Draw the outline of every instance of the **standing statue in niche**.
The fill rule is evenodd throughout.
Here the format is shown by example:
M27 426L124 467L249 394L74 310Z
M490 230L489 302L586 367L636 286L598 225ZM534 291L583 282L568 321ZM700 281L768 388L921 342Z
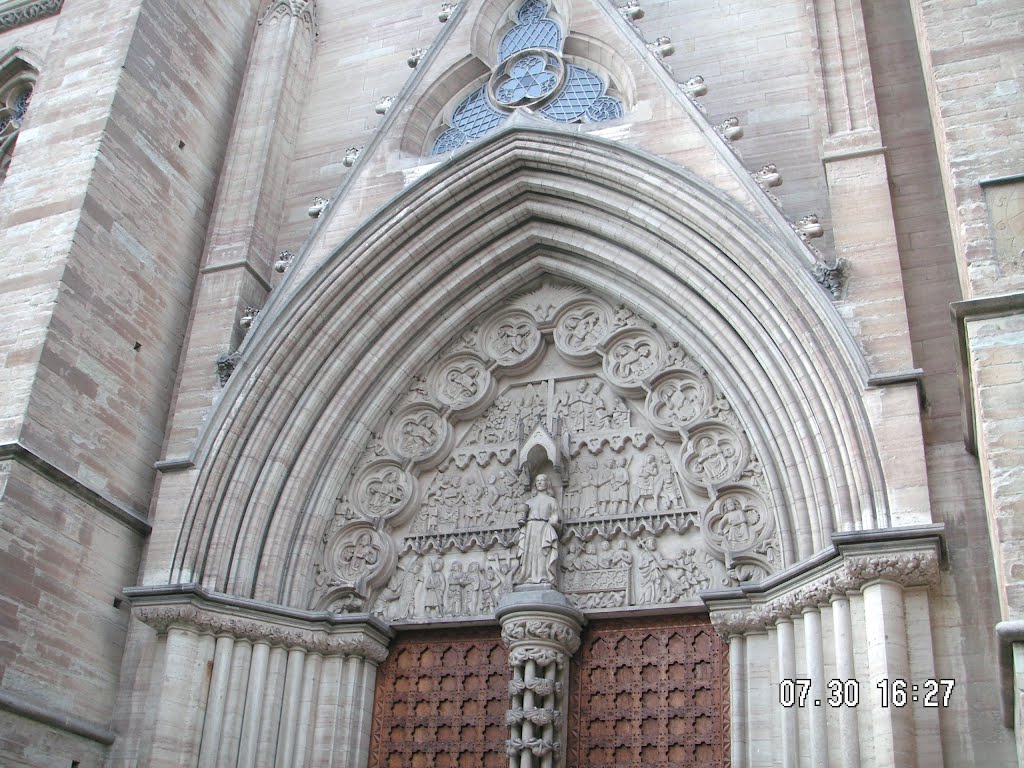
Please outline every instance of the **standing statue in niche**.
M541 474L536 477L535 495L519 506L518 519L520 527L519 547L520 565L515 577L515 584L544 584L555 585L557 571L559 530L561 523L558 503L550 494L550 481L547 475Z

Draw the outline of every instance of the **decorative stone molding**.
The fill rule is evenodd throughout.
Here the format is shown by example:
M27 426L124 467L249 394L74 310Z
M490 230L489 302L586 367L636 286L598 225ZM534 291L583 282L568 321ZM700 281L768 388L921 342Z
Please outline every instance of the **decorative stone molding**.
M312 205L307 210L307 215L311 218L319 218L320 216L330 203L330 199L319 196L314 196Z
M846 278L848 263L845 259L839 258L833 263L819 262L814 265L813 274L816 280L829 291L834 299L840 298Z
M660 36L652 43L648 43L647 46L659 59L664 59L674 54L676 48L668 36Z
M689 98L694 99L704 96L708 93L708 88L703 77L697 74L681 84L681 88Z
M295 257L295 254L289 251L281 251L274 265L274 270L279 273L284 273L292 263ZM319 200L323 198L315 198L315 200Z
M858 591L875 581L889 581L904 587L931 587L937 583L941 561L941 526L929 526L922 529L908 529L908 537L903 543L888 541L878 545L835 545L832 557L797 572L778 584L714 593L705 593L701 596L710 610L712 623L720 634L726 637L762 631L776 624L799 616L805 611L828 605L832 601ZM892 532L869 532L859 534L864 538Z
M239 321L239 325L243 330L248 331L255 322L261 310L259 308L251 306L246 306Z
M440 23L446 23L458 7L457 3L446 2L441 4L438 19Z
M355 656L380 664L387 656L391 632L385 625L365 614L348 615L343 617L320 612L297 611L279 606L266 605L207 591L194 585L161 588L141 587L125 589L125 594L132 603L134 616L162 635L174 628L201 634L231 637L288 649L301 649L326 656Z
M767 164L752 174L755 181L766 191L770 188L776 187L782 185L782 178L775 164Z
M847 574L851 580L859 585L875 580L883 580L895 582L905 587L930 586L937 582L939 566L937 552L907 552L888 555L876 555L862 556L848 559L846 563Z
M415 69L428 51L424 48L416 48L411 53L407 61L408 67Z
M628 0L628 2L623 5L618 7L619 12L629 21L632 22L638 21L644 17L644 11L640 5L639 0Z
M342 161L344 167L349 168L353 166L358 158L362 150L362 147L348 147ZM390 101L387 105L390 106Z
M557 617L544 613L517 614L502 623L502 640L513 652L523 643L542 643L551 644L571 656L578 649L580 641L578 622Z
M313 0L273 0L261 18L259 23L263 24L270 20L287 16L299 18L310 23L314 22L314 5Z
M241 359L241 352L237 351L223 353L217 358L216 363L217 370L220 386L224 387L227 383Z
M23 0L19 1L4 3L0 6L0 32L2 32L58 14L62 10L63 0Z
M743 128L740 126L738 117L731 117L715 127L716 132L729 141L736 141L743 137L744 133Z
M816 214L808 214L797 221L794 226L795 229L805 243L811 239L822 237L824 233L823 229Z

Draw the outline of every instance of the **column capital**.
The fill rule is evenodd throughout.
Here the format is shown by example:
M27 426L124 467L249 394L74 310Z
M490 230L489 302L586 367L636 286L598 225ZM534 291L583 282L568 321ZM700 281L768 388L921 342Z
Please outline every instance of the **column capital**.
M198 633L268 644L272 647L303 650L327 656L356 656L378 664L387 657L389 643L395 633L375 618L365 614L351 614L341 615L297 610L207 591L196 585L174 585L169 587L152 588L138 587L124 590L132 604L134 616L162 634L176 628Z

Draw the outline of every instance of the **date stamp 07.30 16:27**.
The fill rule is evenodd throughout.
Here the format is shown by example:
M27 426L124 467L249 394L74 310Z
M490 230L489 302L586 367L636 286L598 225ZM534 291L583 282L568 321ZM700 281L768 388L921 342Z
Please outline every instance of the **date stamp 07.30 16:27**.
M831 707L858 707L861 701L860 681L856 679L843 680L839 679L830 679L825 689L812 698L812 680L805 678L783 678L779 685L779 702L784 707L826 706ZM927 708L948 707L955 685L955 679L927 679L918 685L899 678L890 679L879 680L875 687L881 708L900 707L917 704Z

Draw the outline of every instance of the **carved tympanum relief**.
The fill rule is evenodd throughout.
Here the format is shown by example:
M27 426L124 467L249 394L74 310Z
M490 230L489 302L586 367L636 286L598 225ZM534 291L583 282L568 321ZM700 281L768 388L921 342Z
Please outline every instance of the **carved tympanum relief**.
M493 614L502 596L519 583L552 583L585 611L696 602L699 591L763 578L782 567L769 489L760 456L727 398L695 358L629 307L612 305L576 286L548 282L514 297L473 326L458 333L436 359L421 371L373 434L344 487L322 539L323 552L315 567L314 607L335 610L371 610L389 622L412 623Z

